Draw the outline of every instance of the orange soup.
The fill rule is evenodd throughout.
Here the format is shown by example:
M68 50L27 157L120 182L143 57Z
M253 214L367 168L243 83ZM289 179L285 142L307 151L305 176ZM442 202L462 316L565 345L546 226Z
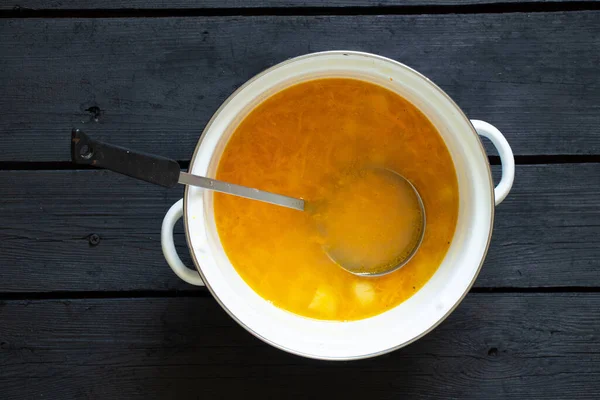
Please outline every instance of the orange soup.
M227 256L240 275L259 295L281 308L306 317L329 320L356 320L376 315L398 305L419 290L435 272L446 254L453 236L458 214L458 185L452 160L442 138L424 114L402 97L380 86L359 80L329 78L301 83L274 94L251 111L236 128L221 158L217 172L217 179L304 199L308 207L325 202L335 204L353 171L370 171L374 168L390 169L405 177L416 187L424 203L426 218L425 232L421 246L409 263L393 273L379 277L359 277L348 272L332 261L324 250L326 239L313 213L298 211L215 192L214 209L218 233ZM364 194L366 202L379 201L382 206L369 215L368 223L357 224L353 208L336 208L327 221L360 256L370 257L388 252L395 242L393 228L396 222L384 226L376 221L404 221L399 205L385 188L385 182L379 182L369 194L373 181L362 190L352 190L350 196Z

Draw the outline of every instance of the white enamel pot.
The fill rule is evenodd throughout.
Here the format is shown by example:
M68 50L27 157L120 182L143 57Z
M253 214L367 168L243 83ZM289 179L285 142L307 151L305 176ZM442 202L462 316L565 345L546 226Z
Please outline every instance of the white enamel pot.
M192 173L214 178L219 159L235 127L248 112L264 99L286 87L306 80L329 77L345 77L361 79L386 87L412 102L429 118L444 139L452 158L457 175L460 200L456 231L449 250L438 270L420 291L396 307L374 317L352 322L336 322L308 319L277 308L254 292L238 274L228 259L219 240L214 217L212 192L187 186L184 198L173 205L164 218L162 233L162 247L167 262L180 278L193 285L206 285L220 305L242 326L265 342L288 352L315 359L342 360L366 358L386 353L409 344L432 330L454 310L472 286L482 266L492 235L494 209L507 195L514 180L514 160L511 148L501 133L488 123L476 120L470 121L448 95L424 76L401 63L371 54L346 51L331 51L301 56L284 62L257 75L237 90L217 111L205 129L195 150L190 167ZM173 225L183 216L188 244L196 269L187 268L178 257L173 242ZM494 188L487 156L477 135L488 137L498 150L502 165L502 177L498 187Z

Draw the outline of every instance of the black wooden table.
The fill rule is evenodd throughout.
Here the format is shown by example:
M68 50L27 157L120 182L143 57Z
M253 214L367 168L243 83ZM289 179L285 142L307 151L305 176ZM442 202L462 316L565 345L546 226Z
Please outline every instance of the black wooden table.
M596 1L440 0L171 0L107 0L99 2L72 0L0 0L0 311L0 399L148 398L217 398L221 397L312 398L325 394L345 398L556 398L600 398L600 5ZM69 162L70 127L79 126L100 139L177 159L185 169L204 125L223 100L237 87L258 72L292 56L329 49L364 50L397 59L427 75L451 95L470 117L494 123L506 136L516 154L517 176L511 195L497 208L494 236L482 273L465 301L441 326L409 347L375 359L344 363L320 362L289 355L260 342L231 320L203 288L194 288L178 280L163 260L160 245L161 220L170 205L183 195L181 190L164 190L104 171L75 167ZM188 254L181 226L176 236L180 254ZM499 173L499 160L490 149L494 173Z

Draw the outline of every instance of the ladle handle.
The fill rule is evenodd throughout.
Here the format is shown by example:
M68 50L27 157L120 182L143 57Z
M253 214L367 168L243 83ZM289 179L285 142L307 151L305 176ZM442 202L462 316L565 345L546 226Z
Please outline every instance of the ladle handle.
M71 152L72 161L77 164L88 165L103 168L154 184L169 188L177 186L180 173L180 167L176 161L163 157L135 151L92 139L78 129L72 129Z

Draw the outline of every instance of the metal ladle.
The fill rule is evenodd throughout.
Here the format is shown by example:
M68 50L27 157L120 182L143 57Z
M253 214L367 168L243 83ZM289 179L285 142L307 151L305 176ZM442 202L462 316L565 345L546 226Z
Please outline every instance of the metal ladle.
M304 200L199 176L181 171L179 165L176 161L164 157L133 151L128 149L92 139L84 133L78 129L72 129L71 152L72 161L77 164L88 165L106 169L154 184L169 188L182 184L200 187L206 189L264 202L305 212L305 204ZM425 213L422 199L413 185L405 178L390 169L371 169L381 175L396 181L398 185L403 185L411 189L419 208L421 218L415 229L415 238L410 249L406 251L399 257L374 265L357 265L345 254L351 254L351 251L341 251L337 249L328 249L324 246L326 253L338 265L352 274L364 276L381 276L397 270L406 264L416 252L423 239L425 224Z

